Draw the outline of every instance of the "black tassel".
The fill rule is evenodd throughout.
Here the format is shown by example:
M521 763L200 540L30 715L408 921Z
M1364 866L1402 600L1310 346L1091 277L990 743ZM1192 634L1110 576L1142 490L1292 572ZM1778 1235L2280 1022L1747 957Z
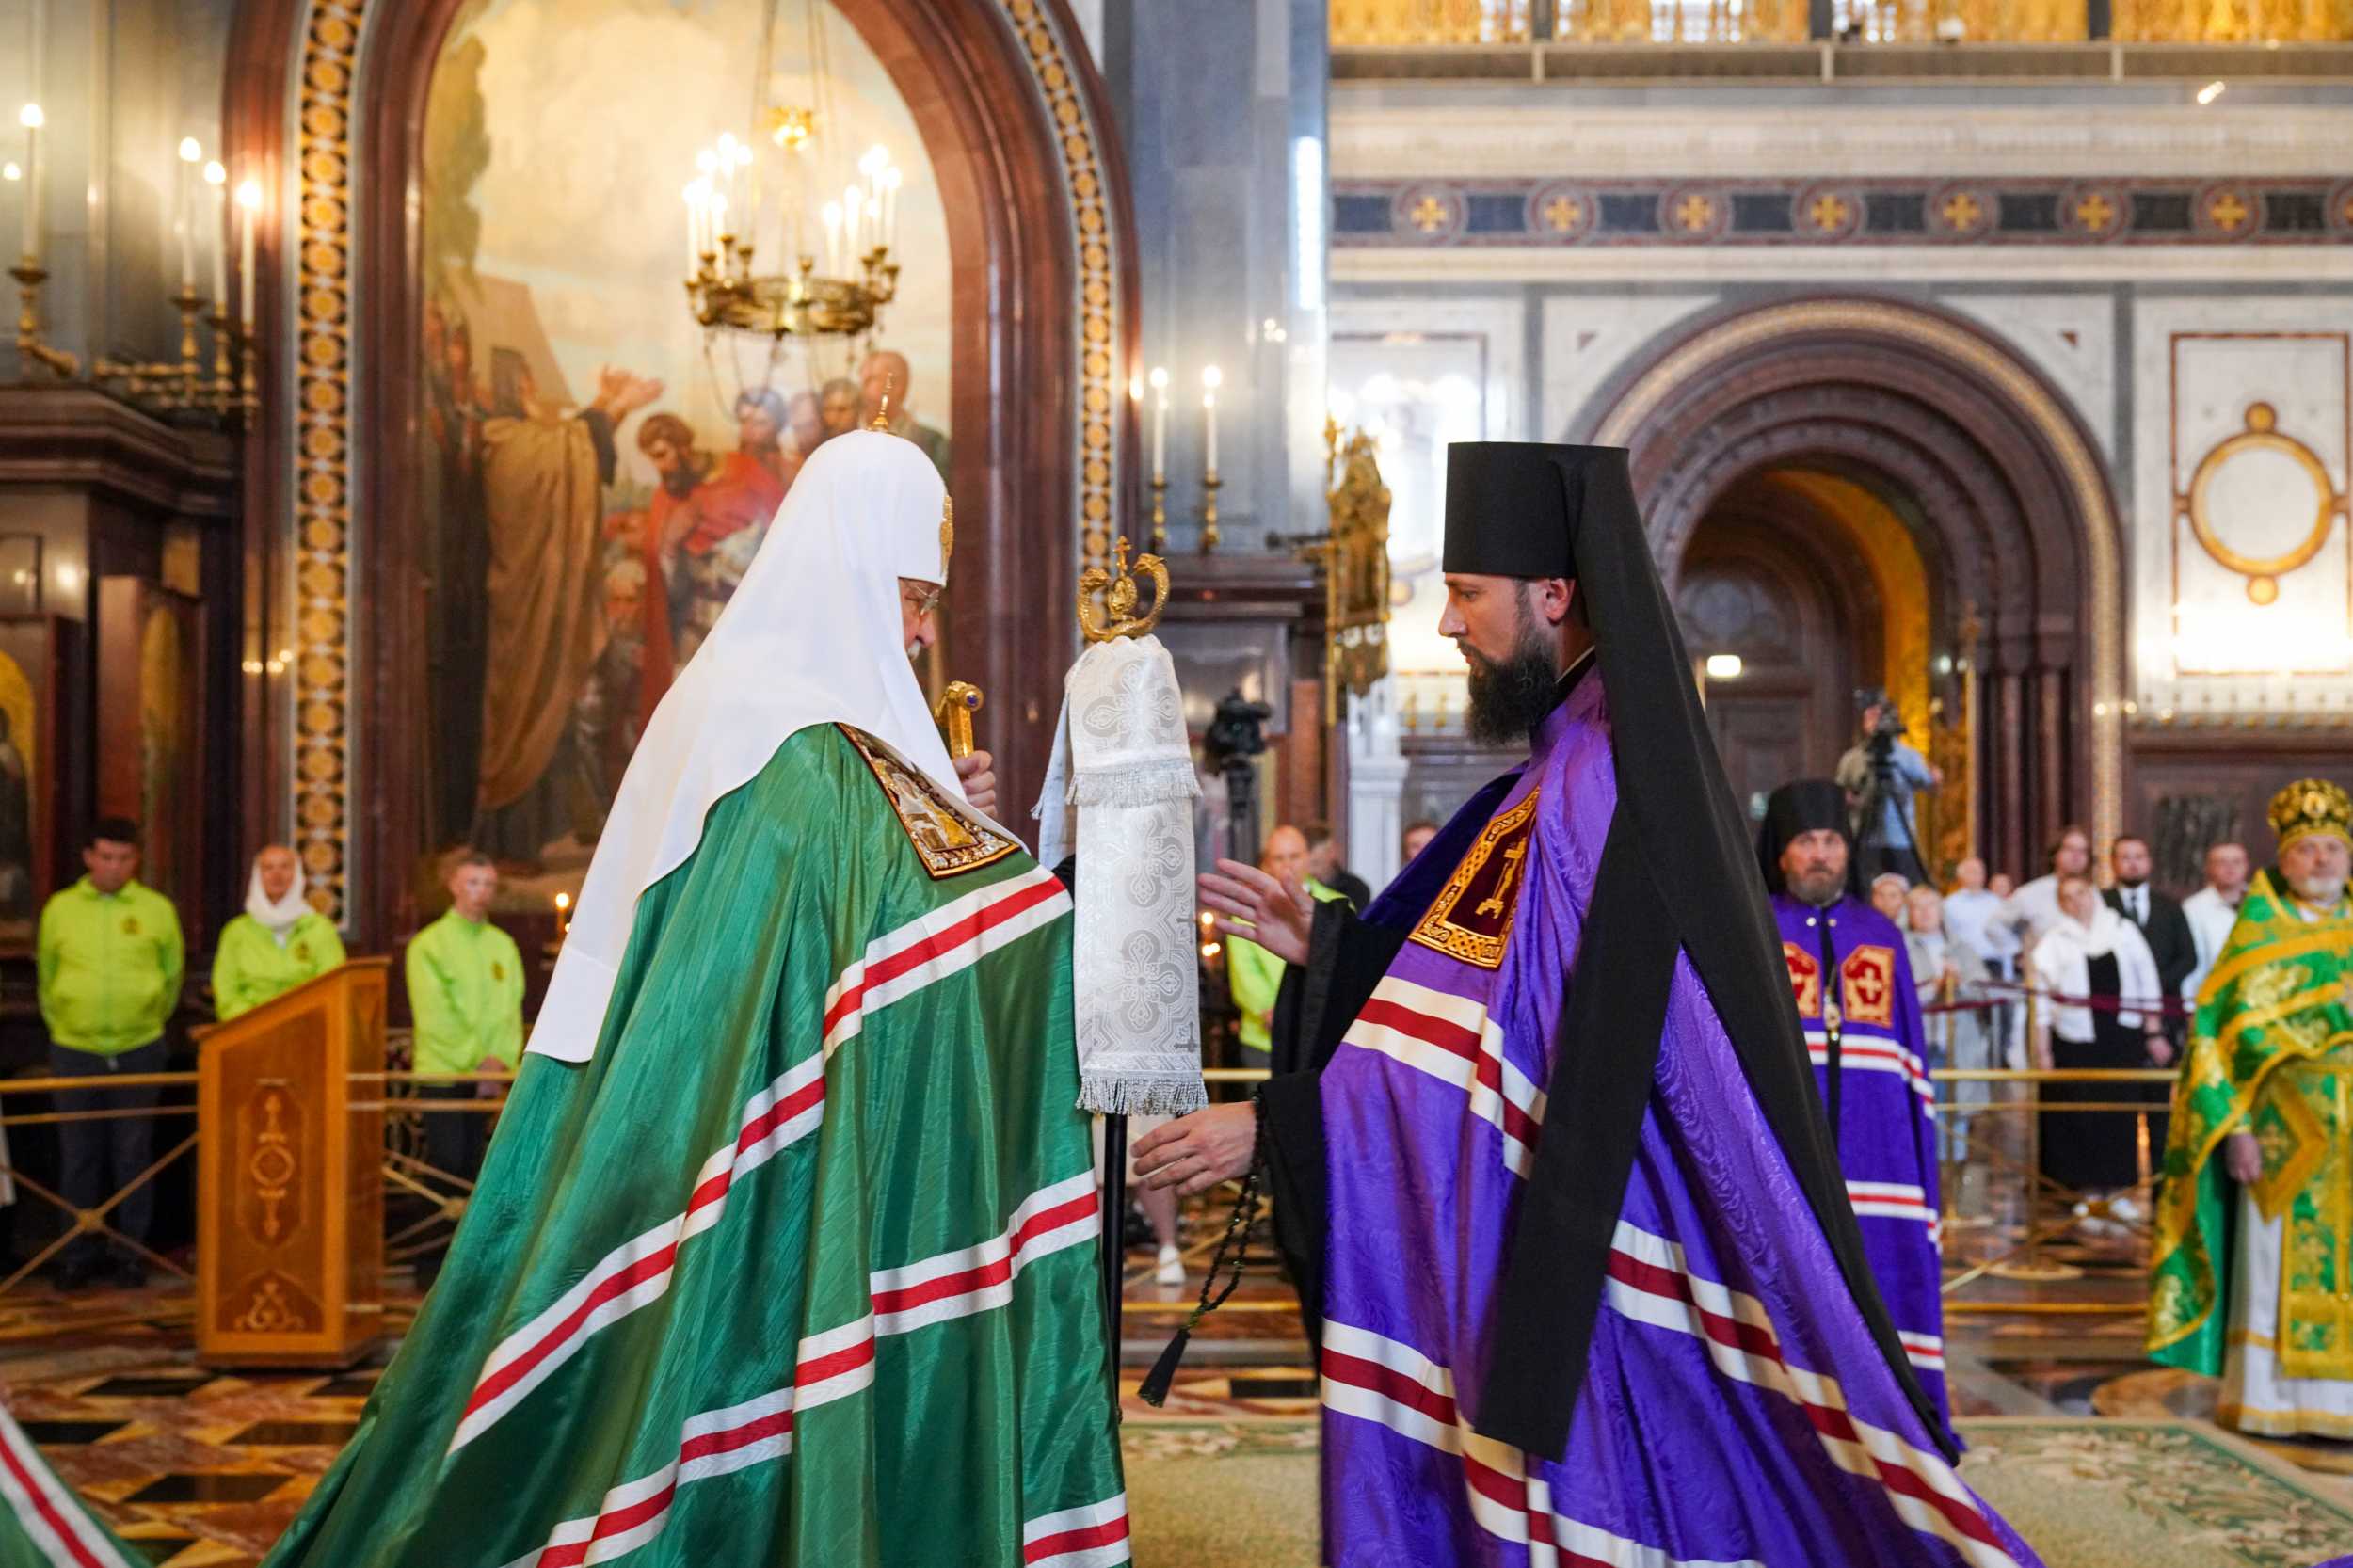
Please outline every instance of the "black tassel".
M1254 1094L1257 1119L1253 1164L1244 1176L1225 1229L1204 1279L1199 1301L1138 1387L1138 1397L1155 1409L1163 1406L1194 1327L1226 1300L1241 1282L1250 1240L1261 1213L1263 1180L1270 1147L1263 1104Z
M1163 1406L1172 1387L1174 1378L1190 1342L1191 1327L1187 1326L1178 1330L1138 1387L1138 1398L1155 1409Z

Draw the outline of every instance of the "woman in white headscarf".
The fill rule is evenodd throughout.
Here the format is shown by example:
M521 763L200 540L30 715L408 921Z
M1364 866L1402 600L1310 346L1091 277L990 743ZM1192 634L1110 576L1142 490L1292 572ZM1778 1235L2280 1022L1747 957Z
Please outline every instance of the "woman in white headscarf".
M2104 904L2089 877L2069 873L2058 880L2060 920L2040 940L2030 959L2029 984L2041 997L2033 1049L2038 1069L2116 1069L2170 1065L2173 1051L2163 1032L2162 987L2152 953L2138 928ZM2044 1112L2041 1116L2041 1168L2050 1180L2086 1195L2077 1212L2089 1213L2095 1205L2120 1219L2137 1220L2143 1210L2128 1193L2140 1176L2137 1119L2116 1112ZM2164 1096L2160 1086L2094 1082L2042 1084L2041 1099L2053 1101L2111 1102ZM2161 1155L2166 1132L2161 1116L2153 1116L2150 1143L2153 1160ZM2137 1092L2145 1087L2158 1089L2154 1096Z
M223 929L214 963L212 980L218 1019L228 1021L344 964L346 954L335 927L307 903L305 879L295 853L284 845L269 845L257 854L250 875L245 911Z

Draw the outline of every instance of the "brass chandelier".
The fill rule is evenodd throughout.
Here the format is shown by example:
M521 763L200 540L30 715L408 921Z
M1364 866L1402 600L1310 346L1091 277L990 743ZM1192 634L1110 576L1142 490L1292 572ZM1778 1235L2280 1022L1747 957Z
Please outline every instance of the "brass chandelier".
M779 104L770 89L780 0L767 0L747 137L725 134L696 155L695 178L685 187L689 310L698 326L785 339L857 338L872 333L896 293L898 200L904 178L883 145L867 150L845 183L829 137L837 134L824 0L802 0L806 19L807 98Z

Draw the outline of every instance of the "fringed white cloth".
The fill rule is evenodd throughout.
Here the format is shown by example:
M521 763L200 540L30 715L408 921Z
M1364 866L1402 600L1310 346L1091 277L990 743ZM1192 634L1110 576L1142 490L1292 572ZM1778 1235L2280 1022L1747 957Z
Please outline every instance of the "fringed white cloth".
M1099 643L1086 649L1069 672L1052 760L1035 813L1040 823L1039 861L1053 869L1075 848L1078 855L1075 924L1074 995L1082 1109L1101 1113L1181 1115L1204 1107L1195 952L1193 800L1199 793L1183 722L1180 692L1170 656L1155 637Z

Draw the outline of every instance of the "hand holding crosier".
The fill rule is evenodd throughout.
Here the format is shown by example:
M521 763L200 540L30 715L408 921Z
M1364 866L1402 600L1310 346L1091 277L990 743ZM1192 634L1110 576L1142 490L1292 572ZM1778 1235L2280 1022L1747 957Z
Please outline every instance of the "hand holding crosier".
M1138 1177L1148 1190L1175 1187L1181 1195L1195 1195L1227 1180L1239 1179L1250 1170L1257 1144L1257 1107L1250 1101L1217 1104L1167 1124L1145 1136L1134 1147L1134 1161Z

